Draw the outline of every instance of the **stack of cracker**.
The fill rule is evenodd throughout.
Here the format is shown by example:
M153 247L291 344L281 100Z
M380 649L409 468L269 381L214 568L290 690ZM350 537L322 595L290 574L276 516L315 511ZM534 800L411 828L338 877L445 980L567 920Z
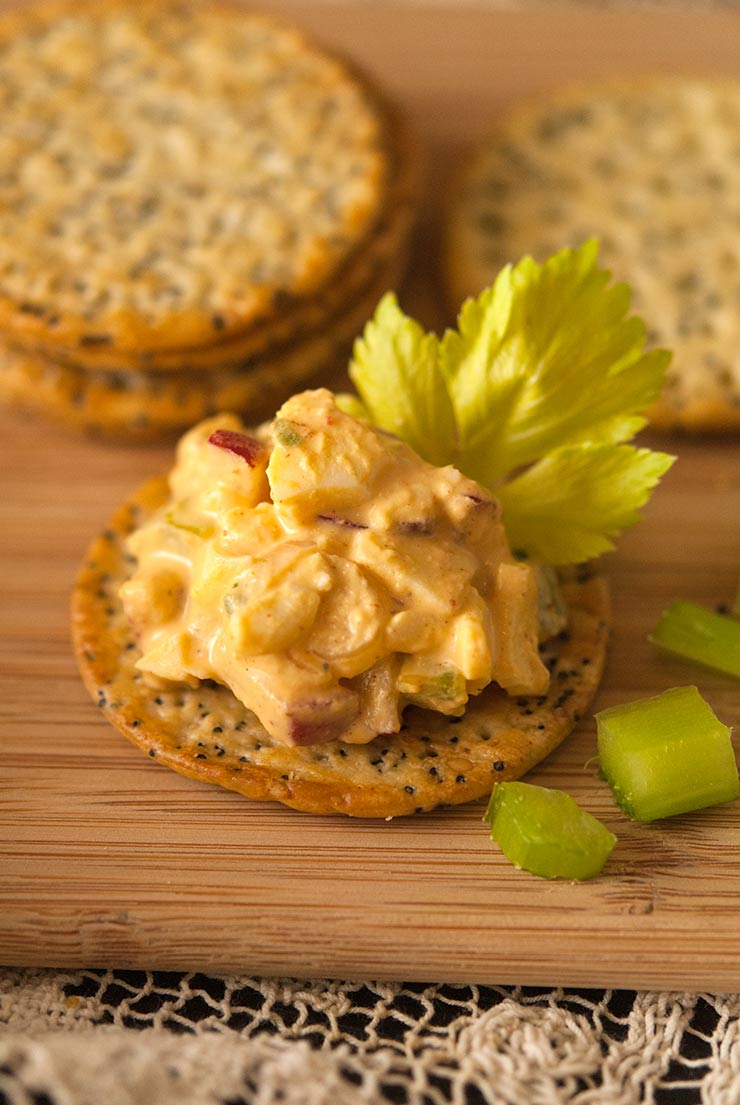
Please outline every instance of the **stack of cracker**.
M365 78L306 39L301 32L265 14L235 6L154 0L98 4L60 0L5 15L0 22L0 399L88 430L138 439L158 438L226 407L254 417L272 413L287 395L342 362L380 296L401 277L415 207L418 159L401 120Z
M530 253L540 262L565 246L574 246L595 235L601 242L601 264L633 287L633 309L646 321L650 343L674 351L663 395L649 413L655 427L708 431L740 429L740 81L665 76L608 80L555 92L515 107L477 148L467 164L450 210L446 275L453 305L489 285L502 266Z

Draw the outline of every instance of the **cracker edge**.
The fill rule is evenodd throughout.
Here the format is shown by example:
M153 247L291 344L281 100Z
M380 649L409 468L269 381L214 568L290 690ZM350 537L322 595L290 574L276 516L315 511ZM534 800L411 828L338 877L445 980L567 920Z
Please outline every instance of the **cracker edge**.
M388 287L399 281L406 266L409 247L408 238L351 302L329 320L326 329L304 337L296 343L259 358L243 370L231 369L171 374L131 373L128 379L140 385L120 391L105 381L115 375L76 369L15 348L4 346L0 335L0 404L49 420L68 429L111 441L149 443L172 437L211 414L227 407L249 418L272 414L277 406L297 390L345 369L354 341ZM176 394L181 391L185 397L180 403Z

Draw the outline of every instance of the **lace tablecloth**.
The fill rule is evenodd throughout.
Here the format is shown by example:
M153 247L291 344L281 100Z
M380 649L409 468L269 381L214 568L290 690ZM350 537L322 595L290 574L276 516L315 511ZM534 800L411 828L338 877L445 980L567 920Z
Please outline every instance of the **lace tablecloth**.
M7 969L0 973L0 1105L199 1105L443 1105L652 1105L736 1105L740 1100L740 995L544 989L514 987L314 981L136 971Z

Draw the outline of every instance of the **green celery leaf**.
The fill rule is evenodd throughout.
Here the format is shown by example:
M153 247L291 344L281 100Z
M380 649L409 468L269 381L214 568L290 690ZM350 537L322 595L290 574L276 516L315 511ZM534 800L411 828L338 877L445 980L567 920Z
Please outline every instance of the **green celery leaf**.
M512 547L525 549L529 554L552 564L578 563L597 556L613 548L613 537L640 520L639 508L645 504L653 487L676 459L669 455L627 445L598 442L584 443L555 450L498 490L503 509L504 522Z
M491 440L506 431L512 411L516 409L525 380L525 368L513 343L505 341L513 305L513 270L508 265L500 273L493 286L486 290L476 299L469 299L463 305L458 318L459 331L447 330L440 345L441 365L452 401L457 428L459 453L457 466L475 479L482 459L487 472L486 457L490 451Z
M369 422L371 421L368 411L358 396L348 392L341 392L334 395L336 405L345 413L358 420Z
M610 273L597 269L597 242L591 241L578 249L565 249L540 266L529 257L501 271L493 287L464 305L458 320L458 331L447 331L441 343L442 368L448 383L456 417L459 440L458 464L467 474L494 489L507 473L540 459L553 449L583 441L619 443L633 435L645 422L637 416L658 397L670 355L662 349L643 355L645 332L641 320L627 316L630 294L626 284L609 285Z
M439 465L450 463L455 453L456 429L452 406L439 365L438 338L432 333L425 333L420 325L400 310L395 295L389 293L384 296L354 347L349 373L373 423L405 440L418 454L431 463Z
M578 249L564 249L540 266L530 257L502 270L491 288L462 305L457 330L448 330L440 341L401 311L394 295L386 294L355 346L350 373L364 405L347 408L408 442L424 459L439 465L451 463L495 492L501 499L511 544L549 563L581 562L608 550L620 531L636 522L652 488L675 458L625 445L645 424L644 412L659 395L670 354L661 350L644 353L645 331L642 321L628 315L630 292L625 284L612 284L609 272L597 268L598 243L590 241Z

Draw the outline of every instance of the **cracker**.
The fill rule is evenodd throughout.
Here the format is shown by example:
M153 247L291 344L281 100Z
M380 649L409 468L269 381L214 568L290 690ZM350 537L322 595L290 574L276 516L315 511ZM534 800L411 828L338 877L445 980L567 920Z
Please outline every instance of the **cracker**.
M445 804L457 804L487 796L494 782L523 775L558 745L589 706L603 671L609 614L606 584L586 568L575 571L562 585L569 610L569 627L544 649L544 658L552 673L550 691L540 698L513 698L492 685L471 701L463 719L449 719L430 711L407 709L401 733L380 736L369 744L346 746L338 742L301 748L278 745L227 688L206 681L195 689L179 685L151 687L135 666L139 654L117 595L133 564L123 549L124 537L168 497L165 479L149 482L118 510L108 530L90 547L72 599L73 642L84 683L110 722L157 762L196 780L218 784L254 799L270 799L305 812L380 818L410 814Z
M330 322L327 330L262 358L247 361L243 367L197 373L87 372L0 343L0 402L46 417L69 427L103 437L155 442L225 408L246 414L253 421L271 413L296 390L320 374L328 374L346 368L353 341L375 309L378 299L397 280L404 263L399 253L390 267L382 269L356 301Z
M601 264L633 287L633 308L647 323L649 344L675 351L664 394L649 413L654 426L698 430L726 430L740 427L740 316L736 307L740 260L737 244L737 195L740 190L740 81L658 76L585 84L536 99L513 110L479 147L464 170L449 217L446 268L450 299L456 304L490 284L502 265L528 253L540 261L567 245L577 245L594 234L601 242Z
M252 326L244 333L222 340L214 340L207 345L172 351L127 351L118 349L108 340L86 345L65 345L56 341L34 340L29 350L77 368L108 371L170 372L241 367L249 358L260 357L331 324L333 316L360 294L389 265L397 271L405 255L416 217L420 188L422 159L416 140L406 128L397 123L394 127L392 154L393 177L379 222L363 240L333 278L315 296L289 299L269 318Z
M271 314L284 298L312 295L332 276L373 227L385 201L388 167L383 119L365 85L348 67L310 42L300 31L268 15L233 5L167 0L92 2L29 6L0 20L1 112L0 173L0 328L33 339L92 345L104 338L121 350L156 350L203 344L241 331Z

